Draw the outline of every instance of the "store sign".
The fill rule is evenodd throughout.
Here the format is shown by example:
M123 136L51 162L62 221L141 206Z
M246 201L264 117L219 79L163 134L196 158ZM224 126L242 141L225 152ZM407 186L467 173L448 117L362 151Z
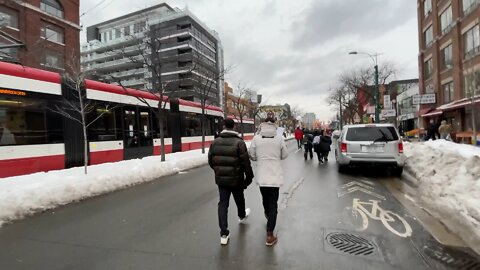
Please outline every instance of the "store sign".
M394 109L383 109L385 110L381 110L381 117L385 118L388 117L392 117L396 116L396 113Z
M436 94L425 94L423 95L414 95L412 99L412 104L416 105L421 104L435 104L436 102Z
M390 95L384 95L384 108L389 109L391 108L391 104Z
M5 89L0 89L0 94L12 95L19 96L25 96L28 94L24 91L13 90Z

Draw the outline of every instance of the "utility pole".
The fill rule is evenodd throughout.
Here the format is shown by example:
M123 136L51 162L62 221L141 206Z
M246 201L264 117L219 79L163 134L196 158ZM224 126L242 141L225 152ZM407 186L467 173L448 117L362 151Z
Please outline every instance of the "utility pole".
M379 77L378 66L376 58L376 54L375 57L375 67L374 65L375 73L375 123L380 123L379 114L379 81L378 83Z
M343 128L342 111L342 98L340 94L339 99L340 111L339 122L340 130L344 129Z

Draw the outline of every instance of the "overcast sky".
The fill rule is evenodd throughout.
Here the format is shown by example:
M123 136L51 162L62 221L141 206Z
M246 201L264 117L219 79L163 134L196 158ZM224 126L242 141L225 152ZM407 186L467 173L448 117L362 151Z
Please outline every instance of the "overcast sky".
M234 86L241 82L250 86L256 90L271 104L280 104L287 103L298 106L305 112L314 112L320 120L328 120L335 114L335 110L327 104L328 89L335 86L338 73L356 66L373 66L373 61L368 56L348 55L349 51L377 52L382 54L379 58L379 66L384 61L393 61L398 65L399 71L397 79L418 78L418 45L416 1L409 0L286 0L174 0L166 2L173 7L187 8L210 27L218 32L224 47L225 59L225 66L235 66L234 70L226 76L227 81ZM88 26L163 2L156 0L81 0L81 14L102 3L97 7L80 18L84 30ZM81 39L85 40L85 31L81 31Z

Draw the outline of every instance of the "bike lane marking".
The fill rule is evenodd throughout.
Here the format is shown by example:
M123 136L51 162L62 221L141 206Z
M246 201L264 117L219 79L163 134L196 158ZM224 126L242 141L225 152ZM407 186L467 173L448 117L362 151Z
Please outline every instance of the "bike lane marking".
M390 210L386 210L379 205L383 201L387 201L386 197L376 192L375 184L366 180L361 180L357 181L351 181L339 187L337 193L338 198L341 198L348 194L358 191L381 200L370 200L362 201L358 198L353 198L352 206L347 206L346 210L351 208L352 216L356 219L360 216L362 222L360 228L356 228L360 231L364 231L368 229L369 225L369 219L380 221L387 230L396 235L403 238L411 237L413 230L409 223L400 215ZM398 226L392 226L391 223L395 223L399 221L402 225L400 231ZM370 210L366 209L370 207Z

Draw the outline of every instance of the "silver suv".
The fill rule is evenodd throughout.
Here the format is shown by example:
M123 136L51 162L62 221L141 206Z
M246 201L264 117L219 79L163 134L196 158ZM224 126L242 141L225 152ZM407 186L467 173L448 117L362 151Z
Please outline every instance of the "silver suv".
M344 172L349 166L372 165L379 165L391 168L394 175L401 176L405 162L405 157L403 153L403 144L397 130L393 124L360 124L358 125L348 125L344 127L339 136L336 144L335 155L339 172Z

